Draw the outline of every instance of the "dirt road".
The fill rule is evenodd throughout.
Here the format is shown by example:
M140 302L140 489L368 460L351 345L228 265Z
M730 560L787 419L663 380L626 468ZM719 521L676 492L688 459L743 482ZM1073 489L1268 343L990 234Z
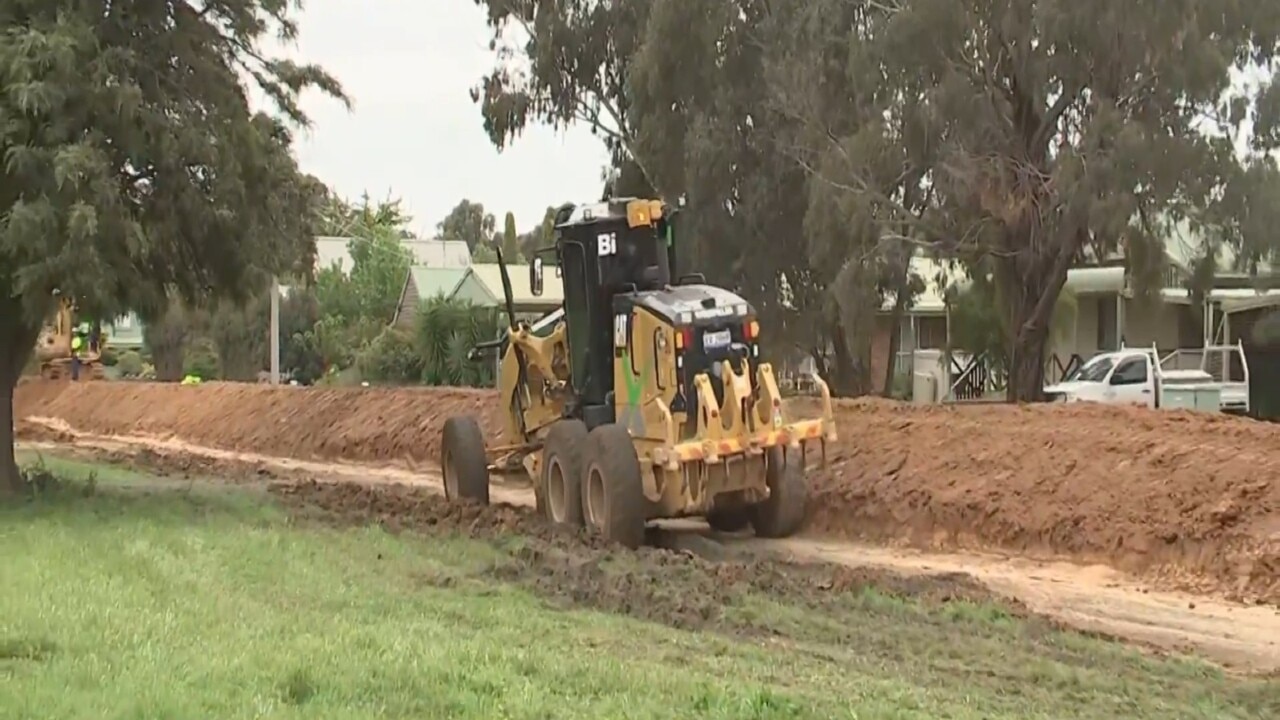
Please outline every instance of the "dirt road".
M797 559L826 561L854 567L879 567L910 574L962 573L973 576L999 594L1016 599L1033 611L1077 629L1105 634L1166 651L1193 652L1232 668L1250 672L1280 672L1280 610L1266 606L1250 606L1190 594L1155 591L1112 569L981 553L920 552L804 537L779 542L719 537L728 547L767 553L784 553ZM193 467L192 474L214 473L231 468L288 476L304 475L317 480L415 484L440 489L435 467L425 463L419 466L308 461L210 448L173 439L139 435L98 435L80 431L55 418L27 416L25 423L42 431L33 434L44 439L23 444L27 449L72 450L98 455L159 457L163 462ZM498 485L492 491L493 500L516 505L532 505L532 493L525 487Z
M814 511L809 526L825 536L875 545L939 552L997 552L1110 566L1167 589L1280 605L1280 426L1200 413L1080 404L957 407L917 406L881 400L854 400L835 403L839 440L827 448L831 466L810 476ZM431 465L438 457L442 425L450 415L475 416L488 438L500 436L503 422L494 391L441 388L300 388L230 383L187 385L136 382L62 383L31 381L20 383L14 401L21 438L29 417L60 418L81 431L103 436L142 435L180 439L209 448L320 462ZM787 414L812 417L818 410L809 400L788 401Z

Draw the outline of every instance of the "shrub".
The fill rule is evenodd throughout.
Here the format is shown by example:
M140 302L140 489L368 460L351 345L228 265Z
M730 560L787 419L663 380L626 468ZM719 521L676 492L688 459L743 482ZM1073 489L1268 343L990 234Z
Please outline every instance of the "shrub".
M411 334L388 326L358 355L357 366L363 379L372 382L399 384L417 383L423 374L423 359L416 349Z
M135 378L142 375L144 368L144 360L139 352L132 350L127 350L119 354L116 365L123 377Z

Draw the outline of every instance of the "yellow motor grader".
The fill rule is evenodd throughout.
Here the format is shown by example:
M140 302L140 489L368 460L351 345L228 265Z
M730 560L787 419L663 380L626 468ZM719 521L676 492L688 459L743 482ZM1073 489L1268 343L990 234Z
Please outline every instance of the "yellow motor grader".
M100 332L96 342L92 342L92 338L78 337L75 322L76 304L64 297L60 297L55 315L51 322L44 324L38 336L35 351L42 378L54 380L72 378L82 380L102 380L105 376L101 355L105 342ZM77 362L79 366L77 373L71 370Z
M788 419L771 365L759 358L762 329L750 304L736 294L707 284L701 274L674 277L677 209L657 200L622 199L581 206L566 205L557 212L554 253L564 293L563 307L531 324L517 319L505 263L502 273L510 327L500 338L477 348L473 355L501 352L498 388L506 419L503 439L487 439L475 417L451 417L444 426L441 462L447 497L488 503L490 473L528 473L540 511L556 524L586 526L606 538L633 548L643 543L647 522L703 515L714 529L733 532L751 526L759 537L787 537L800 529L806 514L805 450L812 442L824 446L836 437L829 389L818 379L824 415L813 419ZM544 282L543 253L529 264L530 293L541 296Z

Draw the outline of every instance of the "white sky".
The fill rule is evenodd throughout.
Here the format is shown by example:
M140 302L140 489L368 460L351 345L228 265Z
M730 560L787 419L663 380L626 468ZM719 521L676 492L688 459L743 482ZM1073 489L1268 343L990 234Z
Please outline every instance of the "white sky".
M532 128L500 154L483 131L479 107L472 102L468 90L494 65L483 11L470 0L306 0L297 46L283 49L290 57L320 64L338 78L353 101L353 110L313 93L302 102L314 126L298 137L296 151L302 169L319 177L342 196L353 199L367 191L374 200L398 195L413 218L411 230L431 238L436 224L463 198L480 202L501 221L507 211L513 211L521 233L539 223L547 205L597 200L602 187L601 171L608 159L602 143L583 127L559 134L544 127Z

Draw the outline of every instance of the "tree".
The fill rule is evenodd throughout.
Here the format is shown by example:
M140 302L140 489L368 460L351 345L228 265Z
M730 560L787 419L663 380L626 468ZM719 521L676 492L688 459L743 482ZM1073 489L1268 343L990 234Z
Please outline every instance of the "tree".
M261 0L230 0L196 6L180 0L146 7L53 0L39 3L0 0L0 17L7 31L0 43L0 128L6 153L0 200L0 433L0 486L13 493L21 486L12 451L12 390L57 290L100 318L131 308L163 308L171 296L195 303L212 294L241 295L249 268L284 271L307 251L306 200L311 188L295 167L286 122L305 123L296 96L310 86L340 97L341 87L319 68L264 56L259 42L266 33L295 36L291 4ZM246 98L245 77L252 78L274 102L284 120L250 112Z
M270 284L242 303L222 299L210 317L208 334L217 356L220 379L244 382L256 381L259 373L268 368L270 361L270 293L272 289Z
M472 90L472 97L481 107L485 130L499 150L511 143L531 124L544 124L559 128L582 122L604 140L618 168L627 157L640 165L641 172L648 174L633 146L636 138L629 120L626 92L629 64L645 30L651 0L619 0L603 3L593 0L473 0L487 11L496 61L494 69ZM513 29L521 42L517 45L508 40Z
M483 204L463 199L437 226L438 235L442 240L465 241L470 251L474 254L477 248L489 244L495 233L496 221L493 215L486 212Z
M437 296L423 301L416 316L414 339L417 357L421 360L421 381L431 385L488 387L493 385L493 362L471 360L470 352L479 342L492 340L505 326L505 319L498 309L473 305L469 302Z
M156 373L156 380L163 382L177 382L182 379L188 345L207 326L207 317L200 310L189 307L185 301L175 297L170 300L161 312L149 313L143 327L144 343L152 358Z
M357 203L352 203L337 196L323 187L317 208L315 221L317 234L335 237L364 237L375 229L390 229L403 239L411 237L406 227L413 219L403 210L402 199L389 197L374 204L366 192Z
M315 327L320 318L319 304L313 288L302 287L292 289L282 300L280 305L281 371L294 380L305 385L311 384L323 376L326 369L316 340Z
M792 6L749 0L659 0L652 5L642 42L630 62L631 79L626 104L634 135L633 150L642 157L650 179L670 198L683 197L688 203L677 234L678 266L685 272L702 271L711 282L736 290L752 303L760 315L771 354L785 358L798 350L815 358L821 373L844 395L858 391L858 371L829 289L842 265L843 255L833 260L809 253L808 176L784 151L789 148L787 117L771 109L763 78L767 68L763 48L767 37L779 33ZM829 345L836 350L834 364L827 363Z
M553 247L555 243L555 216L558 209L549 206L545 211L541 223L533 229L521 235L518 240L521 254L527 262L532 262L533 258L539 251ZM549 265L555 263L556 259L551 255L543 255L544 263Z
M1232 144L1257 103L1231 90L1229 72L1248 63L1269 64L1276 55L1280 21L1267 0L1244 0L1208 13L1194 3L997 0L918 0L892 4L867 3L860 16L837 21L831 14L820 18L822 31L848 48L848 72L863 82L823 90L838 105L829 114L801 119L815 130L812 141L840 152L868 132L863 124L845 129L830 124L830 116L873 118L912 105L917 120L908 126L923 146L933 148L925 180L936 196L936 205L921 214L890 193L868 172L853 166L808 168L817 180L907 221L932 252L975 266L990 266L1009 336L1010 400L1031 400L1042 395L1045 349L1052 314L1070 267L1088 257L1103 258L1116 249L1161 244L1165 224L1184 219L1218 240L1253 247L1261 241L1235 219L1247 173ZM902 129L882 124L878 144L898 145ZM785 44L777 49L772 63L782 67L794 62ZM1274 144L1262 133L1255 135L1255 150ZM785 105L787 88L775 83L779 106Z
M504 259L509 263L518 263L521 259L519 237L515 219L513 213L509 212L505 215L504 224L504 229L501 243Z
M383 225L357 230L365 234L350 238L347 250L354 264L349 275L334 267L322 269L317 275L315 292L320 316L313 329L313 342L326 367L351 367L363 347L374 341L394 317L412 260L409 251L402 243L396 227Z

